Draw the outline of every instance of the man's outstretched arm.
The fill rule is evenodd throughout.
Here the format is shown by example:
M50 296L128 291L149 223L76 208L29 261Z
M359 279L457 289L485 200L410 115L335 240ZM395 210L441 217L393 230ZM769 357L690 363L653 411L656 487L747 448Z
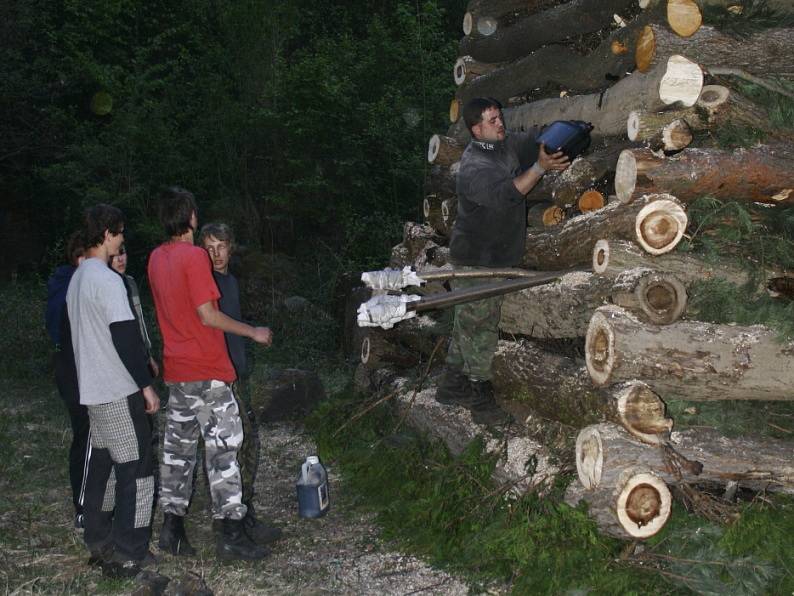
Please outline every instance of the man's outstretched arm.
M256 327L236 320L226 315L215 307L214 302L206 302L197 308L198 315L203 325L218 329L224 332L250 338L256 342L268 346L272 344L272 331L267 327Z

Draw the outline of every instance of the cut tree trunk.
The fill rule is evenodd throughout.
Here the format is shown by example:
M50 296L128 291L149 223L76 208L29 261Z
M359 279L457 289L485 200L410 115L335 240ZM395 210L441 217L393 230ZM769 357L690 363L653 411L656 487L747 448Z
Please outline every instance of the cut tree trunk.
M667 20L670 27L677 35L685 38L691 36L699 30L702 24L702 16L699 5L693 0L668 0L667 9Z
M629 114L627 125L627 135L630 140L650 142L659 135L663 128L678 119L685 120L692 131L717 130L725 126L742 127L763 131L768 138L783 138L788 134L770 123L767 113L756 104L732 90L720 85L705 85L694 107L659 112L633 111Z
M457 214L457 197L453 197L442 201L441 208L442 219L445 227L449 232L451 234Z
M703 26L691 37L684 39L658 24L651 24L644 28L638 40L635 55L637 67L641 72L647 72L674 54L682 54L707 70L711 67L729 67L742 69L757 76L794 76L794 63L791 59L791 40L794 36L794 28L768 28L746 36L736 37L725 34L710 26Z
M566 492L565 502L574 507L581 501L588 503L588 513L603 533L624 540L635 540L646 539L658 533L666 524L671 514L672 496L668 487L660 477L648 469L640 466L630 464L620 468L610 469L599 486L588 489L579 482L572 483Z
M631 434L650 444L657 445L668 435L672 427L672 420L666 416L664 402L644 383L637 381L618 385L605 389L595 387L592 383L583 360L548 351L538 343L523 338L516 341L500 340L493 361L493 383L498 395L506 399L527 404L533 412L543 418L576 428L606 419L622 425Z
M438 235L445 237L449 235L450 229L448 229L443 217L442 208L443 200L438 194L430 194L425 197L423 201L423 215L426 224L431 226Z
M416 269L420 269L428 266L441 267L449 263L449 249L443 245L444 239L430 225L411 222L405 222L403 233L403 242L393 247L389 264L393 268L402 268L409 265Z
M486 36L473 35L465 37L460 42L459 55L469 55L480 61L494 63L514 60L546 45L574 38L606 28L613 22L613 14L627 12L635 0L573 0L523 19L509 27L497 29L492 35Z
M527 223L530 228L541 229L559 224L565 219L565 212L559 207L550 202L545 201L541 201L530 206L527 212Z
M674 55L647 73L636 73L622 79L603 93L540 100L504 110L505 127L510 130L526 130L557 120L581 120L589 122L594 126L591 134L596 137L625 135L628 114L634 110L658 111L675 104L686 107L694 105L703 88L703 72L696 63L680 55Z
M437 165L431 166L424 185L425 194L437 194L442 200L456 196L456 185L457 173L459 169L459 162L450 165L449 167Z
M523 266L534 269L556 270L592 263L592 251L597 241L603 238L633 240L649 252L660 254L673 250L683 236L687 222L686 214L678 201L670 195L658 194L641 197L642 205L625 205L616 201L599 210L589 212L567 220L560 226L545 232L528 232L526 240Z
M435 134L431 138L428 145L427 159L429 163L444 166L450 166L459 160L466 145L461 145L456 139L442 135Z
M464 35L477 35L486 36L491 35L499 29L510 25L532 14L560 4L560 0L472 0L468 5L467 10L464 15L462 27Z
M579 196L577 203L578 210L582 213L593 211L603 208L607 204L607 200L603 193L594 189L588 189Z
M504 103L514 96L536 95L534 90L539 90L546 96L556 95L562 90L572 93L590 93L608 88L617 80L622 78L634 68L634 56L628 51L615 54L615 44L627 48L634 40L646 22L647 18L639 17L642 21L634 20L626 27L617 29L592 52L584 56L570 48L554 44L540 48L517 60L467 81L466 85L458 89L456 96L464 104L474 97L493 97Z
M663 255L655 256L648 254L632 242L627 241L602 239L596 243L593 253L593 271L598 274L614 277L628 270L640 268L666 272L672 274L687 286L696 282L713 279L721 279L740 287L752 282L760 291L765 288L767 279L782 275L781 270L765 269L758 266L744 268L737 264L730 264L723 260L716 262L708 262L694 255L674 251Z
M564 275L558 282L521 290L507 295L502 303L500 331L536 338L584 338L592 317L598 307L611 303L622 306L643 320L657 324L669 324L678 320L686 309L687 295L683 285L672 275L645 269L634 269L623 273L614 279L585 272L575 272Z
M427 360L433 352L439 337L448 334L449 330L430 315L418 315L401 322L388 330L377 328L361 328L358 336L360 360L362 364L374 368L385 364L403 368L413 367ZM434 361L443 362L446 350L436 350Z
M781 344L773 331L760 325L749 327L715 324L693 321L682 321L666 326L648 325L621 308L610 305L599 308L594 314L587 332L585 352L587 366L594 383L600 386L637 378L645 380L654 390L667 397L698 401L719 400L794 400L794 367L790 366L794 344Z
M617 164L615 183L616 195L621 202L628 203L638 196L656 192L669 192L683 202L693 201L703 196L710 196L717 199L759 202L773 204L791 204L794 200L794 151L790 145L781 143L733 150L689 148L674 156L665 158L654 153L648 149L627 149L622 152Z
M436 387L430 387L414 393L412 384L403 379L397 379L398 392L395 398L395 404L398 412L410 426L435 438L442 440L453 455L460 455L471 442L479 437L484 439L486 453L498 455L493 475L494 480L516 494L522 494L533 490L542 492L550 488L559 471L556 459L546 446L526 435L526 431L513 426L498 437L472 420L471 413L463 407L442 405L435 400Z
M456 85L460 86L467 83L469 84L476 79L495 71L501 69L504 65L500 63L494 64L480 62L474 59L470 56L462 56L457 59L453 67L453 78Z
M618 425L610 423L601 423L584 428L580 431L576 444L576 460L579 479L586 486L598 487L611 468L620 469L630 464L640 465L652 471L670 485L681 483L725 485L729 482L737 482L740 486L756 490L771 490L790 494L794 493L794 464L791 457L794 442L749 437L731 438L723 436L713 430L701 428L673 432L669 440L656 447L650 447L639 442Z
M588 154L576 158L567 169L561 172L551 171L546 173L541 180L531 191L528 196L529 200L537 200L550 197L557 206L567 208L577 205L582 193L612 178L614 174L618 158L624 149L632 145L624 141L619 141L599 145L590 149Z

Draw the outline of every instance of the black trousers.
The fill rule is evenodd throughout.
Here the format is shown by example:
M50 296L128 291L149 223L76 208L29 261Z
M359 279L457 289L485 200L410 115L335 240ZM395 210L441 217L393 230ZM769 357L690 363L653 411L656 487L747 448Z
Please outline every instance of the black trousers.
M76 514L82 513L82 490L86 467L86 461L90 423L87 408L80 404L78 384L74 361L70 350L58 350L55 354L55 376L56 384L59 394L65 405L70 418L72 433L72 440L68 457L70 482L72 490L73 502Z
M84 501L85 529L84 539L89 550L96 551L110 544L122 558L140 561L146 555L151 534L154 487L151 428L141 391L119 401L88 407L91 424L91 446Z

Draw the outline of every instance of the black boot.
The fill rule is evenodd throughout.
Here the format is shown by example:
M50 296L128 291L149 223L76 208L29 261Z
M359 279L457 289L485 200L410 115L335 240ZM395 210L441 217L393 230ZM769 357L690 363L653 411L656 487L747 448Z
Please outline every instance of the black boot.
M247 509L246 516L242 519L245 532L251 540L260 545L266 545L274 542L281 538L282 534L281 528L268 525L256 517L255 509L252 504L246 503Z
M251 540L244 530L243 521L224 518L222 522L222 530L217 540L216 550L217 556L221 561L242 560L258 560L263 558L271 553L266 547L258 545Z
M473 396L470 383L468 378L460 369L452 367L445 367L439 379L436 397L436 401L443 404L452 405L459 405L467 407L471 404Z
M471 381L470 384L473 398L469 407L474 421L479 424L488 425L493 425L504 424L510 422L512 418L500 408L495 399L493 388L491 381Z
M195 550L190 544L185 533L184 522L184 517L170 513L164 513L163 525L160 533L158 545L161 549L173 555L191 556L195 555Z

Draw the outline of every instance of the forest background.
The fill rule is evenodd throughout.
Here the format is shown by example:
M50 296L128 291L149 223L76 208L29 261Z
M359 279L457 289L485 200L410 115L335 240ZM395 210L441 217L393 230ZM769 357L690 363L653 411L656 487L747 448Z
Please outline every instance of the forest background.
M119 206L127 216L133 273L140 274L145 256L161 239L154 201L160 188L177 183L195 192L204 222L219 218L232 225L243 245L269 252L288 253L309 270L323 270L321 285L332 286L338 272L383 265L390 247L399 241L402 220L418 217L427 138L442 127L453 88L451 69L465 4L462 0L303 3L265 0L240 0L235 2L102 0L97 2L12 0L0 6L0 106L0 234L4 247L0 275L3 280L30 271L46 275L59 261L63 239L78 225L83 208L101 201Z

